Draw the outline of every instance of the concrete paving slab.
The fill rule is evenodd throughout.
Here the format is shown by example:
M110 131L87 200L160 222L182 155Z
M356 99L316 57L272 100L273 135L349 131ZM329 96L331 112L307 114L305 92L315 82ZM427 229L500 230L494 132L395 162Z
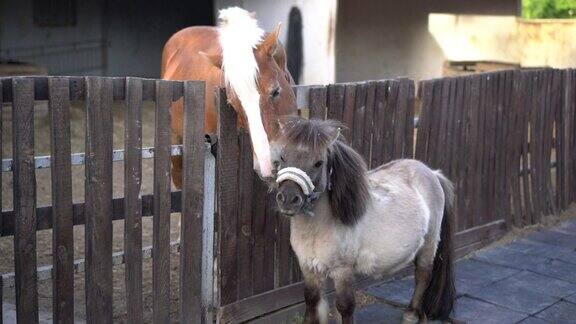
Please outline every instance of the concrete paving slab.
M576 283L576 267L571 263L566 262L559 260L551 260L553 261L543 264L542 264L533 269L534 272L542 274L548 276L568 281L572 283Z
M549 322L535 317L532 317L532 316L525 319L518 323L519 324L549 324Z
M402 319L403 311L390 305L376 303L363 308L356 311L354 316L356 323L401 323Z
M468 324L491 324L512 323L516 323L528 317L527 315L482 301L468 297L462 297L457 300L457 306L455 310L454 318L457 320L462 321Z
M522 271L522 272L498 282L498 286L503 286L519 288L524 288L532 291L538 293L553 297L560 298L570 296L576 293L576 284L574 284L564 280L553 278L543 275L528 271Z
M525 239L520 239L504 246L507 247L505 248L517 251L533 255L536 255L548 258L553 258L563 254L568 253L574 250L570 248L562 247L557 246L536 241L529 240Z
M576 323L576 304L571 303L564 301L559 301L559 302L546 309L539 313L535 315L535 317L554 323Z
M571 252L567 253L557 256L556 259L576 265L576 251Z
M371 287L366 290L367 293L375 297L386 301L394 304L403 305L408 305L411 299L414 287L414 276L410 276L399 280L391 281L380 285Z
M471 296L478 299L518 312L524 313L528 315L532 315L541 311L557 302L559 298L550 296L535 292L520 286L520 287L508 285L502 282L499 282L472 293Z
M576 248L576 235L571 235L560 232L553 230L541 230L543 231L536 232L531 234L526 237L527 240L535 241L539 242L572 249Z
M456 279L459 284L465 282L470 285L479 285L484 286L503 279L520 272L520 270L484 262L472 259L467 259L456 263Z
M500 265L522 270L531 269L541 264L551 260L551 259L505 248L506 247L500 247L483 251L476 254L472 259L480 260L488 263Z

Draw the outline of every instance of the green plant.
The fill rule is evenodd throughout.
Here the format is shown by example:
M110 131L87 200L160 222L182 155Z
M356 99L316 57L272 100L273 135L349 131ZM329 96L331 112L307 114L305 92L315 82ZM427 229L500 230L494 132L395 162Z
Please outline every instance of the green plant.
M524 18L532 19L561 18L576 18L576 0L522 0L522 10Z

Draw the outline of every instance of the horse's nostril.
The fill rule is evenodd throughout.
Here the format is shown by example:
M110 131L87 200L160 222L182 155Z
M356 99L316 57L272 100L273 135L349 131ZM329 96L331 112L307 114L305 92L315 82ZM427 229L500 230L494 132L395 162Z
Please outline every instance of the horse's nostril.
M301 204L302 200L302 198L298 195L294 196L291 200L291 202L293 205L297 205Z
M276 196L276 200L279 202L283 203L285 200L285 198L282 192L278 192Z

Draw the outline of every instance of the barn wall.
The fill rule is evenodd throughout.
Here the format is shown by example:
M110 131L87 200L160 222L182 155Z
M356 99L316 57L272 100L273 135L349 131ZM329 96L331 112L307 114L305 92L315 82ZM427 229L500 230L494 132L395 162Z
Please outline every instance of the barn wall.
M0 49L2 58L12 58L10 53L22 58L27 61L42 63L36 53L43 47L52 50L66 51L66 44L79 43L83 44L87 42L101 39L101 3L97 1L78 1L77 12L77 25L72 27L38 27L34 25L33 16L33 0L25 0L11 1L5 0L0 2ZM77 63L80 68L84 67L83 62L74 62L75 56L69 56L60 61L49 58L53 69L62 71L62 67L57 64L66 64L71 65ZM101 69L83 71L84 73L98 75L102 73ZM98 47L94 51L99 52Z
M336 78L337 82L376 79L398 76L406 76L417 79L437 77L441 75L444 58L443 52L428 30L428 13L449 13L495 15L516 15L518 10L518 0L445 0L423 1L414 0L400 1L365 0L360 3L355 0L340 0L339 4L336 34Z

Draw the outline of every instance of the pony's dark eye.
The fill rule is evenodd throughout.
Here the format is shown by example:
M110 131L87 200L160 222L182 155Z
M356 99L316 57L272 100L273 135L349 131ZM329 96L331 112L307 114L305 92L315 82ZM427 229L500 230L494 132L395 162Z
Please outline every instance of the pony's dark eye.
M280 158L282 162L286 162L285 161L284 155L281 155Z
M314 167L318 168L322 166L323 165L323 161L317 161L314 165Z
M277 87L275 88L274 88L270 94L270 96L272 99L276 99L280 94L280 89L281 88Z

